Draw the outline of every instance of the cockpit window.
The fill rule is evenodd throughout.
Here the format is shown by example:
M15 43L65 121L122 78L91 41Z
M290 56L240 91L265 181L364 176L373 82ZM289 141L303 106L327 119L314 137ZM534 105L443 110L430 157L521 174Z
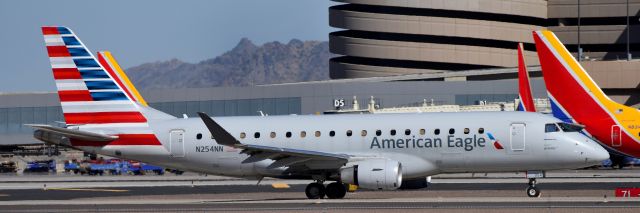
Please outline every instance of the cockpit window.
M560 128L565 132L578 132L582 130L583 128L584 127L574 124L573 124L561 122L562 123L557 123Z
M558 132L559 130L557 126L555 125L557 124L551 123L547 124L545 126L545 132Z

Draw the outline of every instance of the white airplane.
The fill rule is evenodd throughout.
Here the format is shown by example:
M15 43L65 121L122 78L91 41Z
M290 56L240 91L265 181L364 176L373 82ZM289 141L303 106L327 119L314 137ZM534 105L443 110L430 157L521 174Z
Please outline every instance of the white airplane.
M608 153L597 143L578 133L580 127L538 113L516 112L421 113L403 114L248 116L212 118L201 112L199 118L177 118L148 107L128 80L122 78L123 73L119 66L104 66L98 61L115 62L102 53L97 60L72 31L65 27L42 27L67 127L32 125L36 130L33 136L47 143L73 147L87 152L151 163L177 169L225 176L262 178L267 177L308 179L314 181L305 188L307 198L344 198L349 183L361 188L379 190L391 190L400 187L403 180L424 177L442 173L477 172L526 172L530 179L527 194L533 197L541 195L535 180L548 170L581 168L598 164L609 157Z

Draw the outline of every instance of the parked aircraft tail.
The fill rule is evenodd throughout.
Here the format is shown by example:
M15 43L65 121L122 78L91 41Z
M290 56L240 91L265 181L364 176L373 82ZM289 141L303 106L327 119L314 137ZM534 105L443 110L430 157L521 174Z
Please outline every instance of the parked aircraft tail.
M518 103L517 110L518 111L537 112L534 104L530 82L529 74L526 67L523 50L523 44L519 42L518 47L518 60L519 96L520 102Z
M544 79L551 103L554 116L565 121L578 123L585 126L586 133L591 135L602 143L623 153L635 156L640 156L640 129L636 123L640 115L638 110L615 102L608 97L593 80L579 63L552 32L547 30L541 30L533 33Z

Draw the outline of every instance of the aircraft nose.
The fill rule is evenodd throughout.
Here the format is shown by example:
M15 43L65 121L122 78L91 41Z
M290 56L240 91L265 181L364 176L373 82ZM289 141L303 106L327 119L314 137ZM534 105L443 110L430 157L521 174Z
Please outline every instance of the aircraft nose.
M609 153L608 151L604 149L601 145L594 141L590 139L587 139L587 143L585 144L588 144L587 148L585 152L586 161L595 163L599 163L610 158Z

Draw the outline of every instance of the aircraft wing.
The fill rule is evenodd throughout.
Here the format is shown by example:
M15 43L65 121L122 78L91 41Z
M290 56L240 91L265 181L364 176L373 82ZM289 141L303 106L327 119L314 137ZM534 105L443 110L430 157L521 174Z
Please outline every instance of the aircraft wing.
M207 127L218 144L232 147L242 149L241 153L250 155L250 157L244 160L243 163L252 163L268 159L275 160L272 164L268 166L269 169L281 167L289 167L289 171L294 168L310 170L337 169L349 161L350 156L345 154L339 154L313 151L257 145L247 144L242 144L210 117L206 113L198 112L199 115Z
M113 141L119 138L116 136L112 136L95 133L83 131L52 126L48 125L36 124L24 124L30 126L35 129L40 130L46 132L58 134L68 138L82 140L87 141L102 142L106 142Z

